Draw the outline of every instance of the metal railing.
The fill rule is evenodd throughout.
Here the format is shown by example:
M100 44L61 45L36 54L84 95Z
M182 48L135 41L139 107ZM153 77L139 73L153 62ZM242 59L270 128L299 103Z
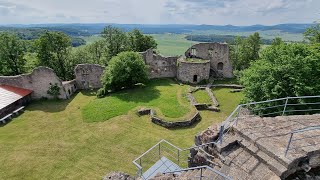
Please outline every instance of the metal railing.
M253 102L245 104L241 104L237 106L234 110L220 126L219 135L218 139L216 141L185 149L182 149L176 146L165 140L162 140L140 156L136 159L133 162L138 169L136 177L140 177L143 179L147 179L150 177L142 177L143 173L151 167L163 157L163 156L169 158L173 162L177 164L180 168L188 168L189 164L189 160L190 150L193 149L202 150L203 147L208 146L212 146L215 144L222 143L225 134L231 130L233 126L237 125L238 121L243 117L240 116L247 115L257 115L263 117L268 117L290 115L311 114L320 112L320 96L303 96L299 97L292 97L282 98L258 102ZM290 138L285 154L290 149L290 145L292 141L292 138ZM300 130L291 132L291 136L299 131ZM210 160L206 163L214 165ZM179 172L184 171L184 169L181 169L176 171ZM308 127L306 129L302 131L308 131Z
M228 133L232 127L238 123L240 116L245 115L257 115L261 117L269 117L289 115L299 115L319 113L320 111L320 96L303 96L299 97L289 97L270 100L258 102L253 102L245 104L241 104L237 106L237 107L227 118L220 126L219 139L218 137L217 143L222 143L223 141L224 134Z
M206 169L210 171L216 175L216 179L217 177L221 177L228 180L232 180L233 179L220 172L214 169L209 166L197 166L199 167L195 167L183 169L175 171L168 172L166 173L174 174L178 174L178 175L183 172L188 171L200 170L200 174L193 177L188 177L188 179L197 179L202 180L209 179L213 179L213 177L208 175L204 173L204 169L205 171Z
M150 173L144 176L144 173L148 170L155 164L161 160L163 156L164 157L166 158L177 165L175 172L180 172L184 171L184 169L189 167L189 162L190 154L190 150L201 151L206 154L207 158L208 157L212 156L202 149L202 148L206 147L211 146L217 142L214 142L203 144L199 146L194 146L189 148L183 149L180 148L165 140L162 140L156 144L140 156L133 161L134 165L136 166L138 170L136 175L137 179L139 177L143 179L147 179L159 169L155 169ZM205 163L212 166L216 166L217 164L209 160ZM173 168L168 166L166 166L164 172L170 172L170 168ZM163 162L163 165L165 165L165 162ZM216 172L216 170L213 171Z
M180 161L182 155L181 152L182 150L169 142L165 140L162 140L156 144L140 156L133 161L134 164L138 169L136 176L136 177L140 177L143 179L147 179L150 177L145 177L144 178L143 173L150 168L156 163L163 157L165 157L172 161L174 163L178 165L179 165L183 162Z
M291 150L304 147L310 146L314 146L315 144L304 145L300 146L296 145L295 147L291 147L293 142L296 142L301 141L307 139L318 138L320 137L320 133L316 133L313 135L309 133L307 134L309 135L301 135L303 136L296 139L293 138L294 134L301 134L305 132L314 131L320 131L320 126L312 126L314 127L309 127L292 131L290 134L288 144L285 151L285 156L287 156L289 150Z

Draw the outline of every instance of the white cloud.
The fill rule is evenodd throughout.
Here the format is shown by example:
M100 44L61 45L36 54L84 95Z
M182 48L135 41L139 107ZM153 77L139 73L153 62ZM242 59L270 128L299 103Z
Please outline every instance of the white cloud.
M119 23L129 23L166 24L170 23L177 24L185 23L192 24L233 24L237 25L260 24L297 23L310 23L319 18L319 14L320 0L218 0L0 0L0 24L29 23L82 23L104 22Z

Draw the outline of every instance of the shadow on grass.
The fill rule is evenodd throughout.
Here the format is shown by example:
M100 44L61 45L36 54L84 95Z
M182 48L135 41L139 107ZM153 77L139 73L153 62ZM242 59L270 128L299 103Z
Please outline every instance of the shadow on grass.
M64 111L69 104L71 102L72 102L79 92L75 92L69 99L65 100L36 100L32 101L30 105L27 106L27 110L30 111L40 111L52 113Z

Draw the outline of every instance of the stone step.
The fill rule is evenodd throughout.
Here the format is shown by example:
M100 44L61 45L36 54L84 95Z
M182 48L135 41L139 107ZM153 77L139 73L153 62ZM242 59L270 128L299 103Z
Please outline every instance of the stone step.
M288 168L289 164L279 157L270 151L269 151L264 147L258 143L253 141L249 134L248 136L242 132L236 130L237 134L242 137L243 140L241 140L242 146L248 146L249 148L249 144L253 144L253 146L251 146L249 150L253 150L250 152L254 152L258 150L266 154L270 157L271 157L277 161L283 166L287 168L286 169ZM240 144L240 141L239 142Z
M269 155L262 151L252 143L245 139L244 139L239 142L239 143L242 148L243 148L253 156L257 158L260 162L264 163L269 169L273 171L276 175L280 176L289 169L272 157L269 156Z
M189 172L187 171L183 171L180 175L179 177L185 177L185 175Z
M230 169L230 167L226 165L224 165L220 168L219 172L220 172L228 176ZM217 180L223 180L225 179L221 176L217 174L215 174L214 179Z
M224 151L228 151L226 150L231 149L232 146L236 145L239 138L239 137L229 132L229 133L224 135L222 143L222 145L219 141L218 143L214 145L217 151L220 153Z
M193 170L188 170L190 171L184 171L187 172L182 175L179 176L183 178L185 177L189 177L192 173Z
M213 177L213 175L215 175L211 170L207 169L205 169L203 173L203 176L208 177Z
M190 176L189 174L188 178L192 178L196 177L197 173L198 175L199 170L197 169L193 170L192 169Z

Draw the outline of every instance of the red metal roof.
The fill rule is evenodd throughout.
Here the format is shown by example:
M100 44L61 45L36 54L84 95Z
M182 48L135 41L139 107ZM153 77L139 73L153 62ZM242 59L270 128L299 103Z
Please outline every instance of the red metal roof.
M15 87L7 85L0 85L0 88L4 89L8 91L12 92L21 96L26 96L32 93L34 91L22 88Z
M1 109L15 102L32 93L32 91L27 89L19 88L11 86L5 85L0 85L0 109Z

